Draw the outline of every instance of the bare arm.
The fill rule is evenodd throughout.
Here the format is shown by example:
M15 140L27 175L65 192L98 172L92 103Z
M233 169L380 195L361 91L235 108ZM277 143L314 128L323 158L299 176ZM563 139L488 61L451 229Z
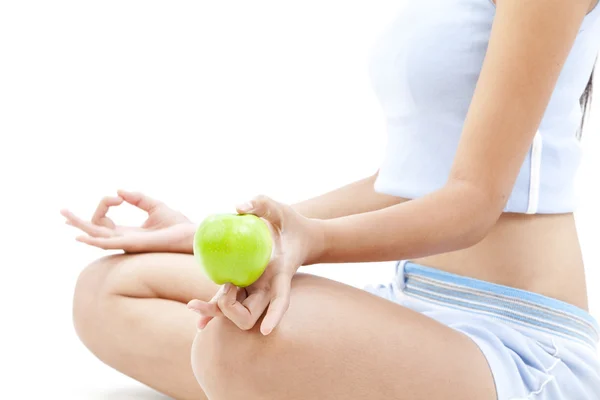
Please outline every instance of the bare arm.
M321 219L330 219L368 212L377 210L397 204L401 202L401 198L378 193L374 189L374 183L378 174L374 175L352 183L317 197L309 199L292 206L292 208L302 215L308 218Z
M398 197L377 193L374 189L374 183L378 174L371 176L344 186L314 198L303 201L292 206L295 211L308 218L323 220L336 218L378 210L400 203L402 199ZM193 239L197 225L193 224L188 225L182 241L182 252L193 254Z
M456 157L447 183L443 188L419 199L376 211L316 223L318 233L323 234L323 244L309 257L308 262L352 262L393 260L419 257L469 247L483 239L502 213L524 159L544 113L563 65L573 44L589 5L589 0L498 0L497 11L485 60L464 127Z

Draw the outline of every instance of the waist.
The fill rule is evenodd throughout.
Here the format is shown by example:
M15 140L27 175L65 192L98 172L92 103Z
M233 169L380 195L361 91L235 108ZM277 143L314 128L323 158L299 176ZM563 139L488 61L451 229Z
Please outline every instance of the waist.
M495 226L481 242L469 248L453 252L440 254L413 260L417 263L460 275L536 293L569 303L586 310L588 308L584 267L573 214L532 215L505 213L499 219Z
M511 325L540 331L582 343L595 348L599 338L600 328L597 322L588 312L572 305L553 298L526 291L445 272L410 262L399 262L397 269L397 284L405 295L433 304L454 309L464 310L502 321Z

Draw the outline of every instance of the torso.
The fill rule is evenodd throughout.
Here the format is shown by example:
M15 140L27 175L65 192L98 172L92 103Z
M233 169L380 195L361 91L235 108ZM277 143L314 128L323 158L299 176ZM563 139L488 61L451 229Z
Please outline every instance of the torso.
M388 145L375 187L375 191L401 198L418 198L441 188L445 183L452 164L464 122L485 54L495 12L490 0L412 1L384 32L374 48L371 60L371 72L375 90L383 107L388 129ZM582 258L573 213L576 204L573 185L574 176L579 164L580 145L575 134L581 119L579 99L595 61L600 42L600 9L594 9L598 1L590 1L590 9L573 49L566 63L537 135L538 140L527 155L503 214L485 239L471 248L411 261L461 275L534 292L566 302L587 310L586 285Z
M374 90L382 106L386 120L388 139L375 188L378 192L404 198L418 198L438 190L445 185L453 163L471 101L485 57L496 11L490 0L425 0L408 2L381 34L373 46L370 58L370 74ZM571 51L564 65L537 131L531 149L526 155L504 210L508 213L557 214L573 212L577 203L574 182L581 157L581 145L576 136L583 116L579 100L587 84L600 47L600 8L596 8L585 18Z

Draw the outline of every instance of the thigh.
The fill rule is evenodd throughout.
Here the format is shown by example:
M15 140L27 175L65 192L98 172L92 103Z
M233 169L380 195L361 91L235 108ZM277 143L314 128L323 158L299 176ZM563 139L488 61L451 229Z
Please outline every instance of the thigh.
M246 399L345 399L386 399L432 400L437 399L496 399L494 382L487 362L477 346L466 336L419 313L355 288L326 279L308 275L299 275L294 279L290 307L280 326L269 336L262 336L257 328L245 333L223 318L214 319L196 338L192 354L192 360L196 377L212 400L232 399L242 396Z

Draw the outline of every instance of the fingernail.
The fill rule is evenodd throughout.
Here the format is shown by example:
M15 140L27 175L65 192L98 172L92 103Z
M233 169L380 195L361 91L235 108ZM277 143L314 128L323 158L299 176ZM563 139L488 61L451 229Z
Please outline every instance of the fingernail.
M230 283L226 283L224 287L223 294L227 294L231 289L232 286L234 286Z
M246 212L252 210L252 204L247 202L248 203L245 203L241 204L236 207L239 211Z

